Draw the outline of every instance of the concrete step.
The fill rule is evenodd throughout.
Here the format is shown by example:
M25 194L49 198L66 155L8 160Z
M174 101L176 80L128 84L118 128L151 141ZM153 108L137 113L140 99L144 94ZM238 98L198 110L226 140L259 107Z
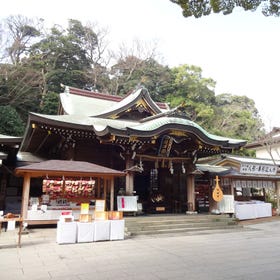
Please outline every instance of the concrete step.
M231 218L227 215L202 215L158 215L135 217L126 217L125 219L126 231L128 235L135 235L168 234L187 232L218 230L229 230L243 227L233 218Z

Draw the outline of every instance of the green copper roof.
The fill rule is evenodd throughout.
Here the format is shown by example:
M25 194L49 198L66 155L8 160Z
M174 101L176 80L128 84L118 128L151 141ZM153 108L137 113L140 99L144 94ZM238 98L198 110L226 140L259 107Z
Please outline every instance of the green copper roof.
M133 136L150 137L164 133L168 133L169 129L190 133L206 143L212 145L219 145L227 147L229 146L244 145L247 141L223 137L215 135L209 133L200 126L192 121L184 118L163 116L155 119L144 122L122 120L118 120L94 117L89 117L78 115L50 115L30 114L31 118L39 120L48 123L50 120L57 124L61 123L62 126L66 124L76 126L83 126L88 129L92 128L98 136L109 134L107 133L126 136Z

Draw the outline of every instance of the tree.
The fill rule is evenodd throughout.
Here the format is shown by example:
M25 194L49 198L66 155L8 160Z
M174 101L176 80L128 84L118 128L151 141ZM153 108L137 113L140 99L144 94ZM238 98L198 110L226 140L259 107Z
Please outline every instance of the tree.
M85 73L88 68L89 68L90 64L86 56L86 51L83 47L82 43L82 39L84 35L81 31L80 23L75 21L69 20L69 25L67 31L58 26L53 26L50 33L38 43L32 45L29 59L33 66L40 71L46 83L44 86L43 98L46 95L47 91L60 92L60 84L62 83L67 85L71 84L72 86L82 88L87 83Z
M0 120L1 118L0 127L0 133L3 134L15 136L22 136L24 131L24 124L21 119L17 112L12 106L8 105L6 106L0 106Z
M40 101L40 80L41 76L36 70L25 64L11 65L13 64L0 64L0 106L10 106L14 108L23 121L27 121L28 113L30 111L37 112L39 107Z
M15 65L19 64L23 55L25 55L29 48L36 38L38 38L41 34L42 20L36 20L30 19L21 15L11 16L5 19L4 23L2 27L3 29L6 27L5 37L6 37L5 47L4 49L11 62ZM5 56L5 53L2 55Z
M166 66L161 65L157 61L152 58L142 60L134 56L130 56L121 61L112 67L115 74L112 80L112 87L118 90L118 94L126 94L132 90L140 85L146 87L149 91L152 97L156 101L165 101L165 98L169 91L170 83L172 82L171 77L172 77L170 69Z
M41 36L42 20L29 19L23 16L19 15L17 16L11 16L3 20L0 27L2 50L3 51L0 63L0 106L11 106L17 113L23 122L26 121L29 111L36 111L38 108L40 97L40 73L26 62L31 45Z
M229 0L231 1L225 0L169 0L178 5L182 8L184 17L189 17L193 16L197 18L208 15L212 13L218 13L222 12L225 15L232 13L234 9L239 7L247 11L254 11L261 6L262 12L265 16L280 16L280 2L277 0Z
M215 113L214 115L212 132L218 134L230 137L238 138L243 139L250 141L257 139L264 134L264 125L255 106L255 102L251 99L246 96L239 96L228 94L222 94L217 96L216 97Z
M108 43L106 39L108 32L106 28L101 28L96 24L88 22L84 29L85 30L84 43L85 48L87 57L90 63L90 67L87 72L88 85L85 87L90 90L97 91L105 93L109 93L108 89L110 84L109 73L109 64L111 60L112 56L112 52L108 49Z
M170 103L171 107L176 107L183 103L184 110L186 114L190 117L190 119L198 123L203 126L207 129L210 128L210 121L214 114L213 106L215 103L215 91L214 93L215 82L211 79L202 77L202 69L199 67L185 64L171 69L173 77L172 87L169 95L167 95L166 100Z
M134 40L131 47L129 47L126 45L121 45L118 51L114 54L114 58L116 62L111 68L110 74L111 80L111 85L110 94L126 94L134 88L140 85L145 85L147 78L148 68L151 67L156 68L159 64L156 67L156 43L149 45L142 42L138 40Z

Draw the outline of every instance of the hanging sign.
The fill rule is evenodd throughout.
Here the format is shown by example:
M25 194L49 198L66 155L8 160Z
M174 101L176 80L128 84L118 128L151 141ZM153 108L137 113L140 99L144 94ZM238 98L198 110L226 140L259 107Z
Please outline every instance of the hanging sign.
M160 147L158 153L159 156L163 156L167 157L169 156L173 141L173 140L174 139L169 136L164 136L161 141Z
M223 198L223 192L219 185L218 180L219 182L218 176L216 176L216 180L215 178L216 183L215 187L212 193L212 196L215 201L220 202Z
M240 169L240 173L247 174L267 175L275 175L277 174L278 166L274 165L255 164L253 163L241 163Z

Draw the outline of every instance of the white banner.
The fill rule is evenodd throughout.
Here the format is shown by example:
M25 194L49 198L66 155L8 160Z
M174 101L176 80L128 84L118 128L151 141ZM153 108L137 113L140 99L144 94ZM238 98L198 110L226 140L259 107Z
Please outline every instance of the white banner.
M117 196L117 205L118 211L136 212L137 210L137 196Z

